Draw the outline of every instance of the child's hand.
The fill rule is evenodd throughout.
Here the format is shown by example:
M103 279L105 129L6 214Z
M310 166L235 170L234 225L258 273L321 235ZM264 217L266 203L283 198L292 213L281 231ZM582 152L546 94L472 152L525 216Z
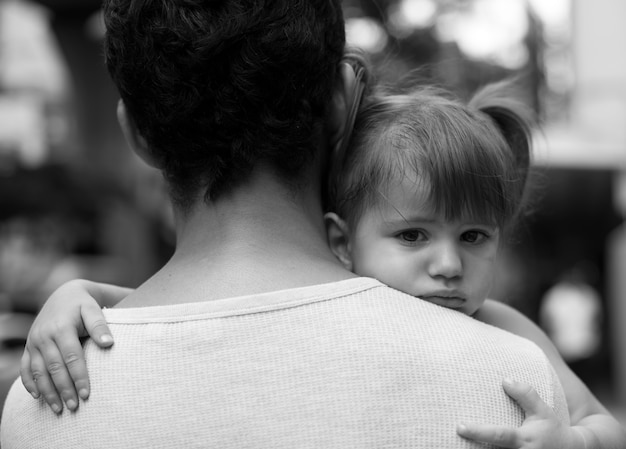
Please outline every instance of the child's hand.
M566 449L585 448L582 434L578 433L572 428L560 422L552 409L544 402L530 385L520 382L505 380L503 384L505 392L521 406L525 413L526 417L522 426L518 428L507 427L494 425L468 424L458 425L457 432L460 436L472 440L492 444L498 447L506 448L535 449L547 448L554 449L562 448Z
M90 281L76 280L65 283L55 291L45 303L35 320L29 332L21 364L20 374L25 387L33 397L38 398L41 394L54 412L61 413L64 402L71 411L78 407L78 396L84 400L89 396L90 386L82 346L79 338L89 336L102 348L113 345L113 339L106 323L99 304L91 295L89 291Z

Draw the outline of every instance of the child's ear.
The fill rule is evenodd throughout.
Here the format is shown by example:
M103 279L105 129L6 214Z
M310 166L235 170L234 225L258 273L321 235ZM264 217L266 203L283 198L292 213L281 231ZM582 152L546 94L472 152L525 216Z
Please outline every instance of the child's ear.
M120 99L118 103L117 110L118 121L128 144L135 153L147 164L155 168L160 169L160 166L151 153L144 137L139 133L133 120L129 114L123 101Z
M328 243L331 250L346 269L352 271L353 265L350 253L351 253L349 234L349 230L346 222L343 220L335 213L330 212L324 215Z

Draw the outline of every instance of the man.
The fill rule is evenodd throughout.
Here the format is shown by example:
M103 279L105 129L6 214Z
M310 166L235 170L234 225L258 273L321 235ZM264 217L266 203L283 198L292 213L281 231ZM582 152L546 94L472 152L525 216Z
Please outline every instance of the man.
M155 275L104 315L116 344L104 352L89 340L84 348L93 391L77 411L55 415L16 384L8 397L2 428L2 447L151 447L314 447L468 447L472 444L457 435L454 427L460 420L519 426L524 414L502 391L501 379L512 376L531 385L558 414L566 410L561 388L543 354L531 343L391 289L372 279L357 277L342 267L327 247L321 199L329 149L343 137L347 91L355 78L351 66L339 64L344 50L344 27L339 0L277 0L273 2L232 0L106 0L104 10L107 32L105 47L107 65L121 95L119 119L132 148L150 164L160 169L168 183L176 218L177 246L172 259ZM38 380L49 381L39 367Z

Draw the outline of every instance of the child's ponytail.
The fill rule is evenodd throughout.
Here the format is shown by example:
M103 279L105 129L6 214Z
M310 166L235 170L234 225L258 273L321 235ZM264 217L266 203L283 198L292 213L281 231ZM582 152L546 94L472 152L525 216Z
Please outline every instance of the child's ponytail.
M532 132L536 125L535 114L520 98L519 90L513 81L504 81L488 85L477 92L469 102L470 107L481 112L489 117L493 122L510 148L514 170L509 181L517 185L511 192L519 206L516 215L520 213L524 205L532 156Z

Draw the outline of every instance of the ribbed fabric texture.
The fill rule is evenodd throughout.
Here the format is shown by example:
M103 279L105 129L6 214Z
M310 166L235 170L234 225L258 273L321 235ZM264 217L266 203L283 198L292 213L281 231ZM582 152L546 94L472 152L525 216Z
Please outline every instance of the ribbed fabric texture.
M170 306L104 310L116 343L110 350L100 350L89 340L85 346L92 388L91 397L74 414L65 410L59 418L41 401L33 400L17 380L7 398L0 432L2 449L33 448L389 448L485 448L456 436L455 426L461 421L521 426L524 414L502 390L501 381L505 376L530 383L564 421L568 422L566 401L560 385L543 352L533 343L463 315L397 292L372 279L360 278L335 283L240 298Z

